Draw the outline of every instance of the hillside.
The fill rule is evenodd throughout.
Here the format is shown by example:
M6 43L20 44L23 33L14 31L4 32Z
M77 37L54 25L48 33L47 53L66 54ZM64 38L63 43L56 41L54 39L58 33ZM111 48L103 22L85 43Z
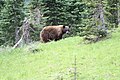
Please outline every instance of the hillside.
M77 37L72 37L68 38L55 42L51 42L46 44L42 44L38 42L35 43L28 46L23 47L25 48L20 48L13 50L6 48L6 50L2 50L0 53L0 80L71 80L75 78L74 74L76 73L77 77L77 80L120 80L120 36L120 32L116 32L112 34L112 38L102 41L97 42L99 43L87 44L83 44L82 39L83 38ZM75 55L76 57L76 66L75 65ZM75 70L75 66L76 68L76 72Z

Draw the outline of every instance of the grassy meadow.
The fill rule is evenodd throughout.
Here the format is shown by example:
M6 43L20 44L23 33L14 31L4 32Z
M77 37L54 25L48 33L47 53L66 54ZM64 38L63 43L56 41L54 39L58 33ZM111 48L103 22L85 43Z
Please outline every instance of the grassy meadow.
M75 80L75 75L77 79L78 80L120 80L120 32L116 32L114 33L113 33L111 38L106 40L100 41L96 43L88 44L83 44L83 40L82 38L77 36L75 37L71 37L55 42L53 41L45 44L38 42L33 43L28 46L24 46L23 48L19 48L12 50L14 49L7 48L3 50L1 50L0 55L0 80ZM76 60L76 64L75 66L75 62Z

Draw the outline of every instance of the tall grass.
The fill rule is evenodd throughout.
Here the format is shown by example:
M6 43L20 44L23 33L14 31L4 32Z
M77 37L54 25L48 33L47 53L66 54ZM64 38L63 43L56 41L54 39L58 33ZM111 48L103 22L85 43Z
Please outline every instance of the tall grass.
M70 80L74 79L75 67L75 55L76 57L76 76L77 80L120 80L120 32L115 32L117 33L113 33L112 38L102 41L97 42L99 43L87 44L83 44L82 38L78 37L72 37L68 38L55 42L53 41L49 43L43 44L37 42L28 46L24 46L23 48L19 48L14 50L7 48L6 50L2 50L0 54L0 80Z

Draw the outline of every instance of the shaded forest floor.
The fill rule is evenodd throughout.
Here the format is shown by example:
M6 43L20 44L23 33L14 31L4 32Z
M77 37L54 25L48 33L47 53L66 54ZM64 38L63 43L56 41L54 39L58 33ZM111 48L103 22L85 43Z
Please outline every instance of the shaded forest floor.
M55 42L54 41L46 44L42 44L38 42L35 43L28 46L24 46L23 48L19 48L14 50L7 48L3 50L1 50L0 55L0 80L71 80L75 78L75 72L78 80L120 80L120 35L120 31L116 31L118 32L113 33L111 38L106 40L97 42L98 43L87 44L83 44L83 39L80 37L71 37ZM75 65L75 55L76 57L76 66ZM75 66L76 68L76 71L75 70Z

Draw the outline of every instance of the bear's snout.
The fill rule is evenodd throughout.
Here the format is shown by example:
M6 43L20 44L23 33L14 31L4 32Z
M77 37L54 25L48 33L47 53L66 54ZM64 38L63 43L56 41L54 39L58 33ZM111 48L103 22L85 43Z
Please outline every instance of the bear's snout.
M66 31L66 34L70 34L70 31Z

